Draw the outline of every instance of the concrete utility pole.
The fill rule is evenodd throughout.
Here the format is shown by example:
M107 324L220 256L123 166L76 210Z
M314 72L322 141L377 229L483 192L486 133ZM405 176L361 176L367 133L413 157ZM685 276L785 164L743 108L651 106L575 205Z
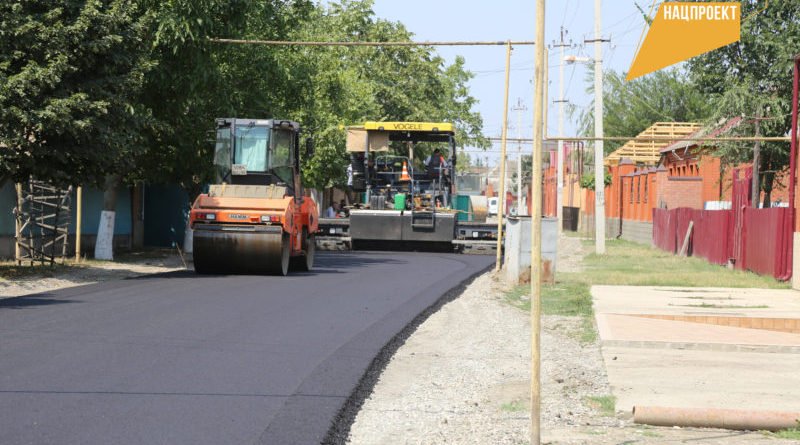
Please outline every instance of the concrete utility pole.
M510 70L510 63L512 48L511 41L507 42L504 97L504 103L501 142L500 170L499 187L502 196L498 197L497 213L498 225L498 233L496 249L496 263L495 270L500 271L502 260L503 223L506 183L505 179L506 173L506 145L508 129L508 109Z
M760 157L761 141L757 140L754 145L753 156L752 176L751 199L753 208L759 208L760 194L761 189L760 184ZM762 111L760 105L756 113L755 122L755 136L760 137L760 125L762 118Z
M594 156L595 168L595 220L596 254L602 255L606 253L605 238L605 211L604 180L605 176L604 161L604 139L596 139L595 144ZM595 51L595 73L594 92L595 96L594 109L595 138L604 138L603 121L603 77L602 46L601 23L602 19L601 0L595 0L595 35L593 40Z
M536 35L537 41L535 61L535 82L532 165L531 180L532 184L531 229L531 346L531 416L530 445L540 445L541 439L540 423L541 411L541 301L541 276L542 182L542 151L545 134L543 126L545 106L545 74L547 69L544 40L545 42L545 0L536 0Z
M517 216L521 216L524 215L522 199L522 155L521 151L522 145L518 140L517 166ZM522 112L527 111L527 107L522 103L522 99L518 98L517 105L511 109L517 112L517 139L521 139Z
M563 120L565 99L564 98L564 49L573 47L572 42L566 43L564 38L569 32L561 27L560 41L552 43L551 48L559 48L560 52L559 59L559 99L555 101L558 105L559 120L558 125L558 133L560 137L564 134L564 124ZM558 140L557 167L557 186L556 207L558 233L562 233L563 211L563 194L564 172L563 166L564 162L564 140Z

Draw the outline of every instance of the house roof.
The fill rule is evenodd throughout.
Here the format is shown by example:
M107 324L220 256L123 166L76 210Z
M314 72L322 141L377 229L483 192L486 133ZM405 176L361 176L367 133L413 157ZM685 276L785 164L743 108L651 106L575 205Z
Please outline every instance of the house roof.
M685 122L657 122L639 134L636 138L653 136L662 137L674 137L674 140L642 141L630 140L621 147L607 156L605 162L606 165L615 165L619 163L622 158L627 158L637 164L656 165L660 158L660 150L671 144L676 140L681 140L696 132L701 128L700 124Z
M683 149L694 146L701 145L697 139L702 138L713 138L726 133L740 124L744 118L740 117L735 117L728 120L715 128L708 127L700 128L685 139L677 141L662 149L661 149L660 153L666 153L675 150Z

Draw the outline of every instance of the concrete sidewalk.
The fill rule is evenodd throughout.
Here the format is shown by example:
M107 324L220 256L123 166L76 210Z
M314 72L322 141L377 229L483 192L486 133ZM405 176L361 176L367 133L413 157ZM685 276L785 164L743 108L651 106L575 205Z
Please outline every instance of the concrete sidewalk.
M800 411L800 293L788 290L612 286L592 286L592 293L597 324L603 346L602 351L613 393L617 398L617 410L629 414L634 405L702 408L757 409L785 411Z

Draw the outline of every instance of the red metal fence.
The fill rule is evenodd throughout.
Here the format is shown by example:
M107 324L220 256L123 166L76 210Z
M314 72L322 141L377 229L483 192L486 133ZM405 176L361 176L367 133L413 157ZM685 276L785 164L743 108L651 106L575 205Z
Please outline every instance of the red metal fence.
M681 208L672 210L654 209L653 216L654 226L653 233L655 246L672 253L679 253L683 245L689 225L693 222L693 228L689 240L687 254L702 257L715 264L726 265L731 257L732 248L729 235L732 228L732 211L727 210L717 211L710 211Z
M791 279L792 261L791 212L789 208L756 209L751 207L749 190L751 171L734 171L732 210L711 211L680 208L671 210L653 209L653 242L656 247L669 252L678 253L682 247L689 225L693 222L693 228L689 239L688 254L704 258L713 263L723 265L732 262L738 269L747 270L785 280Z

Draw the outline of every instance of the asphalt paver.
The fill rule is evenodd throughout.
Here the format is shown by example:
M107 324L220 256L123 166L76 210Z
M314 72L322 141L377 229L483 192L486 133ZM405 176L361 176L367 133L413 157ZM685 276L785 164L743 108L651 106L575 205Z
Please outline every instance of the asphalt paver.
M315 271L284 276L199 276L187 271L98 284L0 300L0 444L319 444L380 350L422 312L454 288L489 267L494 257L427 253L355 253L319 254Z

